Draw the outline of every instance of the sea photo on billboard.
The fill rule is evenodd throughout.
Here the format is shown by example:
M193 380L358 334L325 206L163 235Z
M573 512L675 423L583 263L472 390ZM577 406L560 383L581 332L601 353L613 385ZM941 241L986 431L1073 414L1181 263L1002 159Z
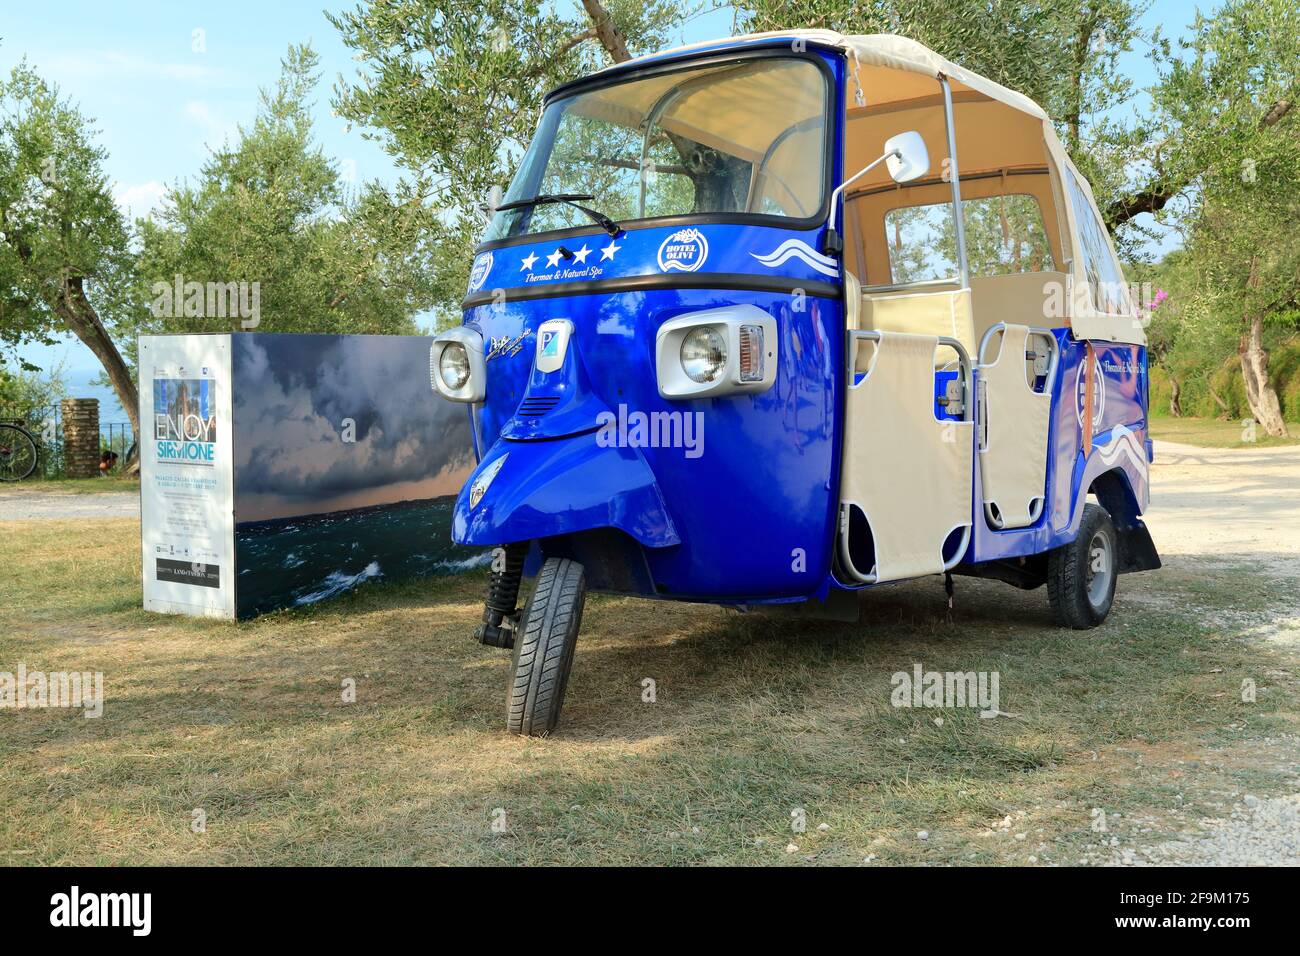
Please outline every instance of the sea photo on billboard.
M474 464L469 420L464 409L438 399L428 387L428 337L291 335L249 333L232 335L235 542L237 558L237 617L244 618L281 608L306 605L337 595L369 580L392 580L459 571L487 561L481 550L454 546L450 538L451 511L456 495Z

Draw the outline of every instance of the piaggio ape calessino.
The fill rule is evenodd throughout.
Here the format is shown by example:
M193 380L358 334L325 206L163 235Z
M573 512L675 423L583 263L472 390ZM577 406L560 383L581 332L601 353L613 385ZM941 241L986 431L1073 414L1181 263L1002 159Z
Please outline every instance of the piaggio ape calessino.
M1066 156L1045 113L1032 101L899 36L799 31L722 40L635 59L558 88L547 97L537 132L476 253L461 326L437 336L430 351L432 385L444 398L468 404L479 463L460 493L453 515L454 541L496 551L479 639L514 651L507 705L508 729L531 736L552 730L560 713L587 589L742 607L787 604L832 617L864 587L923 576L961 574L995 578L1026 589L1046 584L1051 611L1063 626L1089 629L1108 616L1118 574L1160 566L1141 516L1148 503L1147 363L1143 330L1088 184ZM525 571L537 577L522 612L517 597Z

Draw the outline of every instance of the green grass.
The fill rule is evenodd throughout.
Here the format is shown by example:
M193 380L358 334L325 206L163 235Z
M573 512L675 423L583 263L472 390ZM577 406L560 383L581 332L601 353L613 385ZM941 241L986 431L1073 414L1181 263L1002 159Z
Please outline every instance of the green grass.
M120 492L139 493L140 483L138 477L132 478L116 476L96 477L87 479L57 478L46 479L32 478L22 482L6 483L0 484L0 494L43 493L91 494L109 492Z
M0 864L826 863L975 863L1074 862L1092 841L1090 808L1101 806L1125 820L1181 806L1208 816L1220 794L1241 784L1230 754L1297 728L1295 655L1239 639L1241 630L1277 614L1285 593L1241 569L1185 564L1121 579L1119 603L1106 626L1091 632L1059 631L1048 619L1046 594L960 578L952 613L937 579L881 589L866 597L861 625L815 623L603 596L590 598L560 730L548 740L513 738L502 732L509 654L472 642L485 580L481 574L362 589L331 604L237 624L145 614L140 608L137 523L6 522L5 600L0 603L0 670L99 670L106 676L105 716L95 721L67 711L0 711ZM931 670L997 670L1004 718L984 719L969 710L902 709L890 706L891 676L918 661ZM1250 765L1252 793L1280 787L1287 774ZM1243 675L1260 682L1258 703L1240 702ZM1153 839L1182 825L1172 819L1133 839ZM656 681L657 703L642 702L642 681ZM193 810L206 812L206 833L191 832ZM342 683L356 680L357 702L343 703ZM795 810L805 811L806 832L791 831ZM506 832L491 829L503 810ZM993 828L1011 814L1010 831Z
M1212 448L1245 448L1300 444L1300 436L1295 425L1288 425L1293 437L1277 438L1268 435L1256 424L1254 441L1245 441L1246 432L1241 422L1204 418L1151 418L1150 427L1152 437L1161 440Z

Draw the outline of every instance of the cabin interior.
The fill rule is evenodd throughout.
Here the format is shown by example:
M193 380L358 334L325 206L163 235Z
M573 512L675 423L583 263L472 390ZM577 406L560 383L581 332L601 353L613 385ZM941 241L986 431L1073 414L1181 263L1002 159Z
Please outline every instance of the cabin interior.
M850 105L847 111L845 170L847 177L883 154L887 138L914 129L925 139L931 171L908 184L895 184L883 164L855 183L844 198L844 264L848 274L848 323L851 328L948 336L958 339L973 358L985 331L1002 321L1041 326L1045 288L1065 289L1068 231L1060 180L1044 141L1042 119L951 80L951 89L970 277L967 289L960 280L952 215L951 164L942 87L933 77L880 66L860 65L849 83Z

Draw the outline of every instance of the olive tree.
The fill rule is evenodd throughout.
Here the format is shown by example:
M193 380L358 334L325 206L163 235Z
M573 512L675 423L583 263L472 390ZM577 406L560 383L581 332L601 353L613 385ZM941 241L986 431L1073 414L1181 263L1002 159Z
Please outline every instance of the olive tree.
M552 87L587 72L665 46L689 9L677 0L582 0L580 11L560 12L555 5L535 0L370 0L345 13L327 14L360 64L357 76L337 78L334 101L336 111L377 139L405 171L413 195L437 213L428 241L437 244L439 283L445 307L451 308L463 290L471 253L490 194L508 183L534 129L543 96Z
M14 350L24 342L51 342L58 333L71 332L94 353L138 435L138 398L132 374L111 334L113 330L129 325L138 308L132 297L134 261L127 224L112 196L102 148L95 143L93 124L55 88L41 78L23 61L0 81L0 343Z
M1268 329L1294 330L1300 317L1300 247L1295 238L1300 216L1300 120L1294 107L1300 89L1300 3L1295 0L1228 0L1214 15L1197 17L1192 30L1154 92L1155 124L1166 138L1179 140L1180 175L1192 188L1192 209L1188 217L1185 269L1199 279L1182 291L1188 307L1235 331L1246 397L1254 417L1269 435L1286 435L1281 406L1269 376Z
M215 148L195 180L172 186L154 220L140 221L139 293L150 304L141 329L178 332L257 331L352 334L417 332L414 316L436 302L434 248L427 240L431 227L428 211L398 187L391 191L374 182L352 186L314 140L311 110L318 58L308 46L290 47L277 85L262 93L260 108L251 123L240 128L235 141ZM211 285L240 294L242 308L233 309L218 295L212 309L196 294ZM193 309L184 288L191 284L196 293ZM256 316L251 313L252 291L256 292ZM182 295L173 291L179 275Z

